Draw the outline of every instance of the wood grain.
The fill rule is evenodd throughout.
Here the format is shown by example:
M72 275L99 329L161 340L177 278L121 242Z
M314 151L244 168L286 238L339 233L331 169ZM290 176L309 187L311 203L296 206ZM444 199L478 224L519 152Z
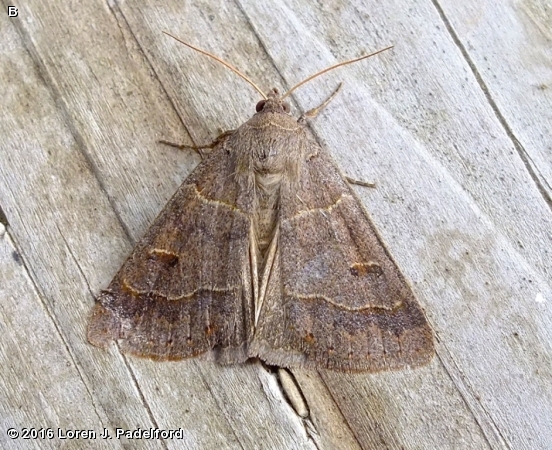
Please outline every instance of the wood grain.
M30 0L20 5L17 19L1 15L0 79L5 88L1 104L0 203L8 224L0 230L0 387L0 447L5 448L176 448L267 449L478 448L546 449L552 441L552 346L552 130L552 80L551 11L546 1L400 1L289 2L71 2ZM230 368L195 360L172 363L156 363L94 348L85 341L85 326L92 303L199 158L158 144L159 139L188 143L208 143L223 129L233 129L250 117L258 100L256 93L230 72L162 35L164 29L233 63L264 88L284 88L333 63L395 43L393 51L336 71L299 89L291 100L297 114L314 107L344 80L344 90L311 125L315 138L327 147L348 177L377 182L377 189L355 187L395 260L411 283L438 338L436 360L423 369L373 375L351 375L306 371L294 371L312 415L303 421L286 402L272 372L255 363ZM20 440L7 437L8 428L110 429L184 429L185 438L178 440Z

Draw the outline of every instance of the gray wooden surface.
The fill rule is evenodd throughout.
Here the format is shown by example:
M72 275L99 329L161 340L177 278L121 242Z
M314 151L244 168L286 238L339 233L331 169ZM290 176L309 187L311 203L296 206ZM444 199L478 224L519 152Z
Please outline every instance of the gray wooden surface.
M332 449L551 449L552 445L552 4L546 0L466 0L312 2L297 0L275 2L244 0L221 2L134 1L80 2L27 0L23 2L4 2L1 16L0 79L2 86L0 133L0 204L5 216L0 225L0 448ZM310 419L302 420L286 402L274 375L256 363L231 368L194 360L169 363L152 362L94 348L84 340L87 317L98 292L107 285L136 242L198 160L198 156L158 145L159 138L188 143L210 142L221 130L233 129L251 116L259 96L234 74L162 34L165 29L232 62L267 90L273 86L283 89L333 63L395 43L394 50L319 78L292 95L296 114L317 105L342 80L344 90L311 125L313 133L328 147L347 176L377 182L377 189L355 188L403 272L412 284L437 336L437 357L427 368L371 375L293 371L310 409ZM112 440L10 439L7 429L34 429L111 431ZM114 439L114 429L183 429L183 439ZM20 8L17 19L6 16L9 3Z

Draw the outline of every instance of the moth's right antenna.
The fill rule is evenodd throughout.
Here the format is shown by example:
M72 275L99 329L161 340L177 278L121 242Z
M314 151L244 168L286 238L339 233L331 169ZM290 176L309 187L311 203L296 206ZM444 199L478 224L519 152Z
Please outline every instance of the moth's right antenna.
M174 36L167 32L163 31L163 33L171 37L181 43L192 49L209 57L224 65L243 79L248 82L266 101L267 97L257 85L245 75L239 71L231 65L218 57L204 50L198 48Z
M321 75L327 72L342 66L350 64L373 56L390 49L394 46L389 46L379 50L370 54L336 64L320 71L310 76L294 86L284 94L281 98L282 100L291 94L295 90L304 84Z

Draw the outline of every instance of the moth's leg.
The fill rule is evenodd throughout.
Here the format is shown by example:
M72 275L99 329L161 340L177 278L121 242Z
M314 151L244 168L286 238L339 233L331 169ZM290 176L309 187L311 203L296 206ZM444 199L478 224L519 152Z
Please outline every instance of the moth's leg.
M287 401L293 408L299 417L306 420L310 414L308 405L304 394L292 373L287 368L277 367L276 370L279 383L281 388L285 395Z
M183 150L193 150L197 152L202 159L210 152L201 151L207 149L211 150L235 132L235 130L230 130L221 133L214 141L208 144L199 146L180 144L173 143L169 141L163 140L157 141L160 143Z
M376 184L359 180L354 179L349 177L345 177L346 180L349 184L353 184L365 187L374 188L376 188Z
M323 103L316 107L310 110L305 113L299 118L299 122L303 122L308 118L314 118L330 103L340 90L343 84L344 83L340 83L336 89L334 91Z
M299 122L304 122L308 118L313 118L317 116L323 108L324 108L330 103L340 90L343 84L344 83L340 83L334 91L323 103L316 107L308 111L299 118ZM361 185L359 186L374 188L376 187L375 183L372 183L354 179L349 177L345 177L346 181L350 184Z

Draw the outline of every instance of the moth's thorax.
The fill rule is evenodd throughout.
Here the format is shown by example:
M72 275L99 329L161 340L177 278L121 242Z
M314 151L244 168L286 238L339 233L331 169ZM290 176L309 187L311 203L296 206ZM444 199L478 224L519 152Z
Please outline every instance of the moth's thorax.
M237 154L237 165L239 174L253 178L260 175L280 175L291 182L297 181L304 151L306 135L303 127L297 120L281 109L272 108L271 101L267 100L264 109L256 114L236 131L234 138L241 144Z

